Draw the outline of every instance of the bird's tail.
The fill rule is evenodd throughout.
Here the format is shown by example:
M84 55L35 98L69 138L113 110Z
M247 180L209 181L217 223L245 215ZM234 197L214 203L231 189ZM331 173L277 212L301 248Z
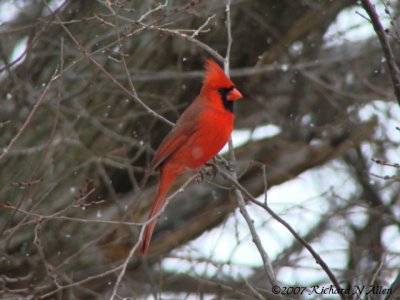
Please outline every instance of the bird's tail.
M148 218L149 219L155 216L162 208L168 192L173 182L177 178L177 174L169 172L166 170L161 170L160 175L160 179L155 200L152 206L151 211ZM153 232L157 222L157 219L155 219L148 224L147 223L144 233L143 238L138 251L142 255L146 255L147 251L149 247Z

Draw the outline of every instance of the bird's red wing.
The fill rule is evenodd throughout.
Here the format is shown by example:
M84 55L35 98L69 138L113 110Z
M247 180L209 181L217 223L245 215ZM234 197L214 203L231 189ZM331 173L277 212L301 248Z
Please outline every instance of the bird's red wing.
M198 128L198 124L197 120L200 113L203 108L195 103L194 103L186 109L180 117L177 122L175 126L171 131L164 139L158 148L154 157L151 164L154 169L158 167L169 157L185 144L188 140Z
M163 141L161 145L159 147L153 159L151 164L153 169L157 169L159 166L161 164L172 154L184 144L188 140L189 136L185 134L182 130L175 130L173 129L166 137Z

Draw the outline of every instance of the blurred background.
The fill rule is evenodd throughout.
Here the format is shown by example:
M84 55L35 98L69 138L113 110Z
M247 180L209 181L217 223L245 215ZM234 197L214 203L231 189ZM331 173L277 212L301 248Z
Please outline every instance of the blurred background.
M113 293L124 299L283 299L272 293L261 258L235 200L230 185L219 176L191 184L170 201L156 228L148 257L132 257L121 281L115 284L130 251L137 242L141 222L145 221L155 192L158 177L148 167L156 148L171 128L160 116L173 122L199 93L204 59L226 54L227 44L225 2L219 0L119 1L62 1L14 0L0 3L0 180L0 299L108 299ZM233 136L239 182L255 197L264 202L299 233L325 261L343 288L378 286L395 291L400 282L399 110L381 47L361 3L349 0L231 0L232 49L230 57L231 77L245 98L235 106L236 118ZM247 207L263 245L271 260L280 286L330 286L332 282L310 253L288 231L261 208L249 203ZM399 2L375 0L376 8L395 54L399 53ZM366 295L360 297L383 300L386 294ZM175 185L178 190L191 173L181 177ZM286 298L305 298L298 295L285 295Z

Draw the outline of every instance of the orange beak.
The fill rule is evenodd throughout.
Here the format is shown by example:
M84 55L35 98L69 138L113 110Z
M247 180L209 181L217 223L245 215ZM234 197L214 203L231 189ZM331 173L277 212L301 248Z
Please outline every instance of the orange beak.
M240 99L243 98L242 94L235 88L232 90L231 90L227 96L227 100L231 101L235 101Z

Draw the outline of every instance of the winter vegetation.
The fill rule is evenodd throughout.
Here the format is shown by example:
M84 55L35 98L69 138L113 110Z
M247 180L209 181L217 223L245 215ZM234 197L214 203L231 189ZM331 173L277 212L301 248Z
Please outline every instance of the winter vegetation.
M397 0L208 0L129 1L125 0L16 0L0 2L0 299L397 299L400 295L400 71L400 6ZM157 175L149 166L157 148L182 112L198 94L202 84L204 59L212 58L224 68L245 98L235 105L235 128L231 141L213 162L214 167L186 173L178 178L159 216L148 255L138 257L137 252L158 182Z

